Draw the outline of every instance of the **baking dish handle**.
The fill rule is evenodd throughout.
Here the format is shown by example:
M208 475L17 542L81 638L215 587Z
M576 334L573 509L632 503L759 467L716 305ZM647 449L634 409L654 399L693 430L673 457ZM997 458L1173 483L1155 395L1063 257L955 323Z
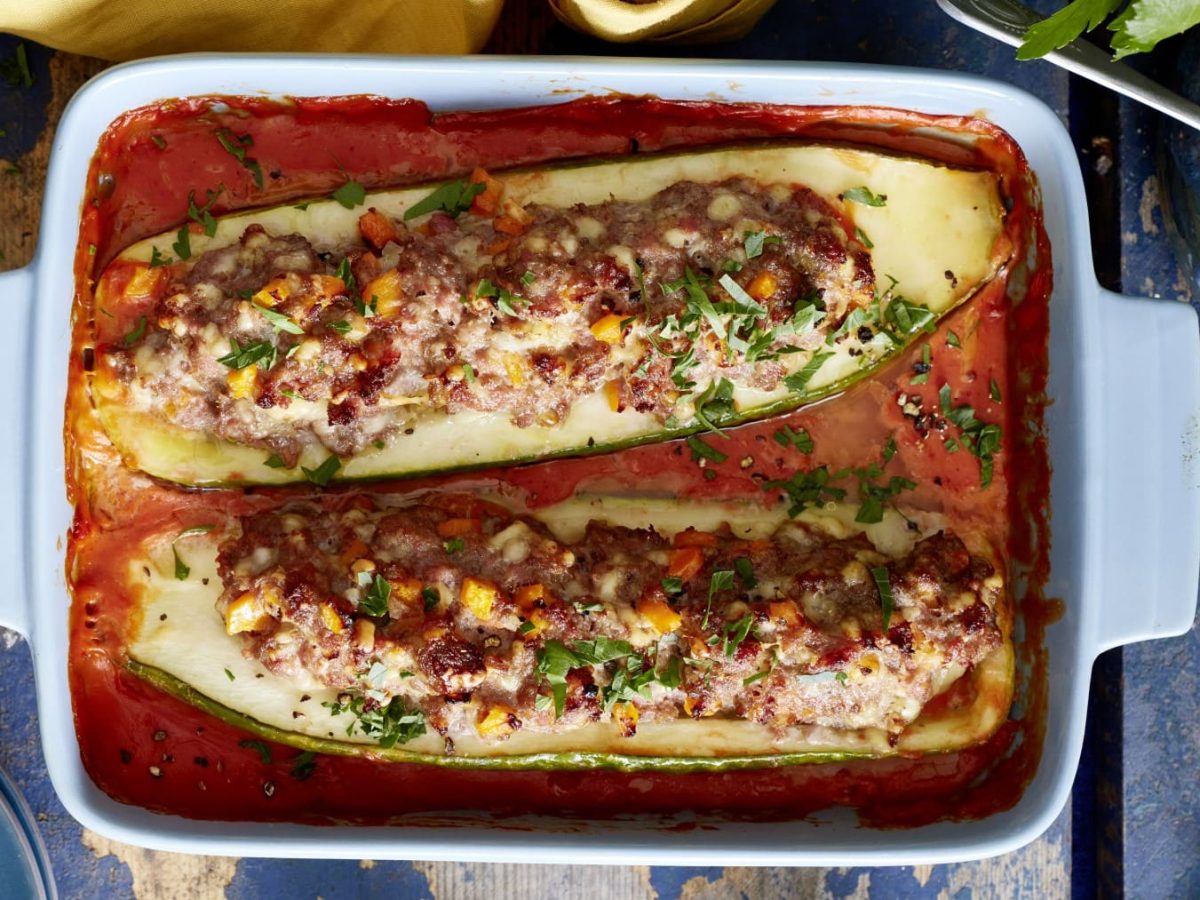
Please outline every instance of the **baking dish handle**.
M1099 604L1098 651L1141 640L1185 634L1195 617L1200 576L1200 334L1195 310L1183 303L1135 298L1101 290L1098 305L1103 357L1101 386L1102 431L1095 452L1102 461L1097 471L1102 527L1101 561L1103 602Z
M24 635L28 635L28 621L25 532L23 518L25 482L17 474L27 470L25 456L29 433L27 415L27 390L31 339L31 317L34 281L32 267L0 273L0 312L4 323L0 330L0 382L8 387L0 391L0 422L6 423L10 438L0 441L0 471L9 474L7 495L0 504L0 570L5 574L4 587L0 592L0 626L14 629Z

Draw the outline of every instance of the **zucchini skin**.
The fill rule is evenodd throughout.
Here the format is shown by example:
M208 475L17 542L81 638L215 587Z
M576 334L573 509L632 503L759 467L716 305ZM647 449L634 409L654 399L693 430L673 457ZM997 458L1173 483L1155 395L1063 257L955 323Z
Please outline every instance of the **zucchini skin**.
M608 452L705 432L709 426L693 417L673 427L625 412L608 414L594 405L587 410L596 427L573 424L569 436L557 437L563 428L510 429L527 433L489 441L449 459L432 446L440 439L442 446L456 444L479 429L480 419L464 413L435 417L433 424L462 417L456 429L448 426L423 444L394 435L385 451L366 450L344 460L330 481L347 483L419 477ZM111 373L100 366L93 377L93 391L104 428L129 465L170 483L198 487L286 484L305 481L304 468L317 469L329 456L323 447L309 447L294 468L272 468L264 465L268 452L181 427L155 415L152 409L134 409ZM845 390L906 350L923 335L920 330L868 345L868 355L849 360L845 344L802 389L769 398L766 402L740 405L724 415L708 415L713 424L728 427L787 413ZM977 283L969 278L962 293L943 294L929 305L936 321L970 298L1000 271L1006 258L998 239ZM667 155L647 161L692 166L708 153L729 171L730 156L763 148L748 147ZM624 173L643 163L601 161L545 169L552 174L601 172L606 165ZM279 209L224 217L216 240L225 240L242 224L284 213ZM428 188L371 195L365 204L399 209ZM135 262L149 256L153 238L132 248L121 258ZM322 209L333 201L310 205L318 218L359 212ZM528 194L537 197L539 172L526 172ZM842 204L854 216L880 214L879 210L860 211L855 204ZM808 147L794 150L847 154L850 150ZM884 154L870 153L884 165L900 165ZM995 194L976 186L977 195L995 201ZM803 182L803 172L782 179ZM418 433L429 426L424 422L417 425ZM948 169L954 178L964 173ZM926 305L919 295L912 302ZM197 240L197 253L205 245Z
M161 669L128 659L125 666L132 674L169 694L261 739L320 754L366 758L387 762L418 764L443 768L505 771L532 770L550 771L597 770L683 774L702 772L721 772L794 765L836 762L854 759L879 758L877 754L842 752L815 752L744 756L704 757L643 756L617 753L566 752L484 757L451 756L409 751L400 746L388 748L299 734L271 726L221 704Z

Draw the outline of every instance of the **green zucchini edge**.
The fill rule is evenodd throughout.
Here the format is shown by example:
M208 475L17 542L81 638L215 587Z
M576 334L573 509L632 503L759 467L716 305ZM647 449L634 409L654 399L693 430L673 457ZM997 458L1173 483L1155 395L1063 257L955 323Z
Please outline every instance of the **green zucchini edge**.
M232 726L242 729L264 740L319 754L363 758L389 762L417 764L457 769L512 771L603 770L622 772L656 772L670 774L720 772L867 759L887 758L878 754L843 751L719 757L668 757L610 753L566 752L487 757L457 757L414 752L398 747L389 748L298 734L268 725L219 703L179 679L160 669L128 658L125 667L136 677Z

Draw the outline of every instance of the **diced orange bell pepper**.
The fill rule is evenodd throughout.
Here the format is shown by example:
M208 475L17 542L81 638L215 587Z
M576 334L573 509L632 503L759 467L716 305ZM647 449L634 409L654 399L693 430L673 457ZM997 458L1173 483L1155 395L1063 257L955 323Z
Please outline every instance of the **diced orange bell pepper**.
M675 534L673 541L674 547L715 547L718 542L717 536L709 532L702 532L690 527Z
M469 181L476 184L481 183L485 185L484 190L475 196L472 202L471 211L475 214L483 216L492 216L499 208L504 189L502 182L492 177L482 168L476 166Z
M765 301L774 296L778 288L778 280L771 272L762 272L751 281L746 290L749 295L758 301Z
M439 536L446 538L457 537L481 531L481 520L473 518L451 518L438 523L436 527Z
M669 634L678 629L682 622L682 618L675 610L671 608L662 592L655 590L648 593L635 602L635 610L661 635Z
M669 558L667 572L668 576L677 577L684 581L689 580L699 572L703 565L704 559L703 551L698 547L682 547L671 551Z
M359 218L358 224L360 232L366 240L378 250L382 250L386 244L397 240L397 232L394 224L388 217L371 208Z

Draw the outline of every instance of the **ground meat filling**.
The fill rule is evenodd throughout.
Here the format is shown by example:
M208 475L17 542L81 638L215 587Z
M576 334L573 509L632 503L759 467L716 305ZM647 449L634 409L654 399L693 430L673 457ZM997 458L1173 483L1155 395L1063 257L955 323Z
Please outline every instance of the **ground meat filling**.
M405 508L376 509L368 505L335 514L304 505L243 519L240 534L223 542L218 559L224 589L217 604L230 634L240 636L245 654L302 686L329 686L344 693L340 702L366 712L387 709L395 701L451 741L469 733L500 741L517 728L554 733L609 719L630 736L641 723L714 716L758 722L780 732L796 726L836 729L879 728L898 736L934 695L997 647L1001 640L994 607L1002 584L987 562L970 554L958 537L943 532L921 540L906 558L884 558L862 537L834 540L799 523L785 523L768 540L738 541L726 528L715 533L684 531L671 539L654 532L591 523L580 541L562 544L541 523L476 500L445 497ZM890 585L891 603L886 634L879 576Z
M306 446L318 444L341 456L353 455L434 413L501 410L519 427L555 425L579 398L610 384L611 402L664 418L691 411L678 405L723 378L769 391L785 376L784 355L799 365L852 310L872 303L875 283L867 250L848 234L830 205L805 187L732 180L717 184L678 182L643 203L618 201L562 208L532 204L503 216L434 214L414 228L371 210L360 221L363 243L320 255L302 235L272 235L251 224L238 243L161 267L168 286L135 346L109 346L113 369L165 415L182 426L271 451L291 467ZM725 326L739 316L733 337ZM713 317L697 312L709 303Z

